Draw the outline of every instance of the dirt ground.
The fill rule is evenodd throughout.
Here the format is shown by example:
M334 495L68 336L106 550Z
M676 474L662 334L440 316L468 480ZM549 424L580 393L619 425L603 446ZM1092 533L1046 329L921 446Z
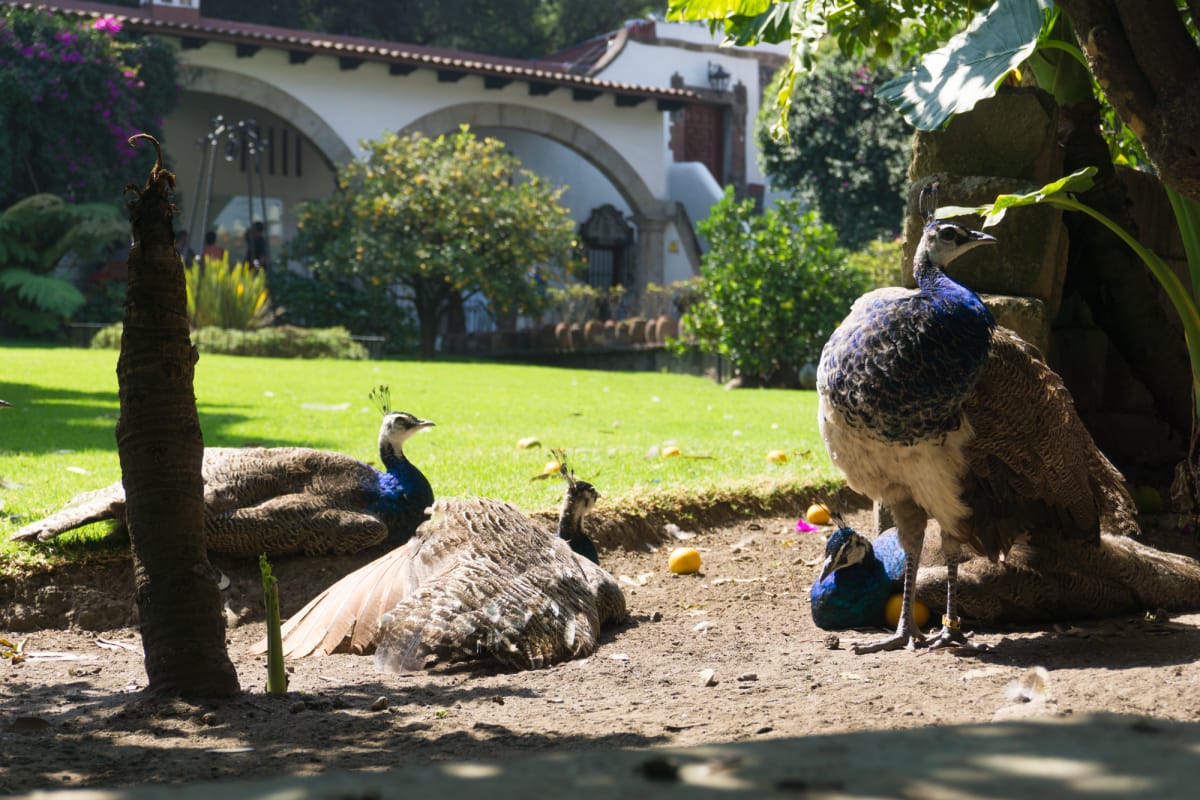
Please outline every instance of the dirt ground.
M192 702L147 698L137 630L34 630L5 636L24 640L27 661L0 665L0 793L9 794L47 788L106 786L313 774L332 769L375 770L448 759L500 759L537 752L695 744L1108 711L1187 721L1200 721L1200 613L1152 622L1140 616L1032 629L978 631L975 639L991 646L989 652L902 652L856 656L845 645L876 634L843 632L837 644L810 621L807 592L821 559L823 536L795 531L795 517L755 520L695 529L686 542L703 553L702 573L681 577L667 571L667 554L680 540L602 552L603 563L624 585L632 617L589 658L540 671L516 673L481 667L444 668L418 674L378 674L369 658L342 655L294 662L286 697L265 695L265 659L244 653L264 633L260 612L248 610L227 637L245 694L232 702ZM282 561L276 565L287 613L367 557ZM258 578L252 566L217 563L234 579L231 608L255 607ZM129 597L119 570L94 579L117 598ZM868 514L860 511L852 521L869 531Z

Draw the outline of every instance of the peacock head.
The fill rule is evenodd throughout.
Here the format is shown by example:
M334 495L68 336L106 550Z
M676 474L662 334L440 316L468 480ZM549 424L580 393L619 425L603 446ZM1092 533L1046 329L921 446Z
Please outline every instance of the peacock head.
M577 479L567 463L565 451L556 449L551 451L559 463L559 472L568 485L559 518L558 533L559 537L567 541L573 551L599 564L598 552L593 542L583 530L583 519L595 507L600 495L593 485L585 481Z
M568 484L568 490L565 496L562 512L562 518L581 521L594 506L601 495L591 483L577 479L573 471L568 464L565 451L557 449L551 451L559 463L559 472L561 476Z
M935 220L928 223L924 228L921 240L917 248L918 260L921 254L927 255L931 263L939 267L944 267L963 254L980 245L995 244L998 240L990 235L947 220Z
M420 418L406 412L388 412L383 419L380 431L380 446L390 445L391 449L397 453L401 452L405 441L420 430L435 426L434 422Z
M849 527L839 526L830 536L826 543L825 558L818 581L822 581L840 569L862 563L872 551L872 545L867 539Z

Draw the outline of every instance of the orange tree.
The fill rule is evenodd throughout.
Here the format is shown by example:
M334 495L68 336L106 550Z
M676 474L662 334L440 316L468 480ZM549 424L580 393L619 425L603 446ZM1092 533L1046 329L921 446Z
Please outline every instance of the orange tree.
M385 294L394 302L411 301L419 320L421 357L433 357L440 324L453 303L472 291L482 292L495 316L537 311L543 301L533 274L552 277L568 270L575 245L575 223L559 202L564 187L555 187L520 167L520 161L505 151L501 140L475 137L465 126L453 134L431 138L418 134L401 136L390 132L378 140L364 143L366 154L338 170L338 190L330 197L308 203L300 210L299 231L289 251L323 276L354 280L369 292Z

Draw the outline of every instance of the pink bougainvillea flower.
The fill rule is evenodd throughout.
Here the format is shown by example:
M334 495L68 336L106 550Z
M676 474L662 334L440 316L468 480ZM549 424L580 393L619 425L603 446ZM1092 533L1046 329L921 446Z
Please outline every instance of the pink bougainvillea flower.
M800 532L814 532L819 530L819 527L810 523L803 517L802 517L797 520L796 526L796 530Z
M123 24L120 20L113 17L102 17L96 20L93 27L97 30L111 34L115 34L121 31Z

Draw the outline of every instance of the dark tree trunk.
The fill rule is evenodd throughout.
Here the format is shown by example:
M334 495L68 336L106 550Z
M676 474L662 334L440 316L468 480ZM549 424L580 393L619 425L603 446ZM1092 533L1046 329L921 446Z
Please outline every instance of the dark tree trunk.
M126 515L132 546L136 598L144 649L149 693L215 697L236 695L240 691L236 673L225 648L225 631L215 573L207 559L203 527L203 483L201 473L204 446L193 391L194 365L198 357L189 337L183 268L175 249L170 196L175 176L161 167L161 152L148 180L130 204L133 241L128 260L128 283L123 337L118 366L120 413L116 435L127 502Z
M1185 23L1185 15L1193 26L1200 24L1200 2L1189 0L1182 12L1174 0L1056 0L1070 20L1092 71L1119 116L1137 136L1163 183L1185 198L1200 203L1200 51ZM1200 427L1193 421L1188 459L1183 462L1172 493L1178 504L1194 513L1200 512ZM1193 386L1193 414L1200 398Z
M450 284L444 281L418 280L413 286L413 297L418 319L420 358L432 361L437 355L436 342L440 327L449 307L451 292Z
M1189 34L1175 0L1058 0L1057 4L1068 16L1093 72L1119 116L1137 136L1164 183L1182 195L1200 203L1200 107L1200 48ZM1199 4L1192 2L1188 13L1196 24Z

